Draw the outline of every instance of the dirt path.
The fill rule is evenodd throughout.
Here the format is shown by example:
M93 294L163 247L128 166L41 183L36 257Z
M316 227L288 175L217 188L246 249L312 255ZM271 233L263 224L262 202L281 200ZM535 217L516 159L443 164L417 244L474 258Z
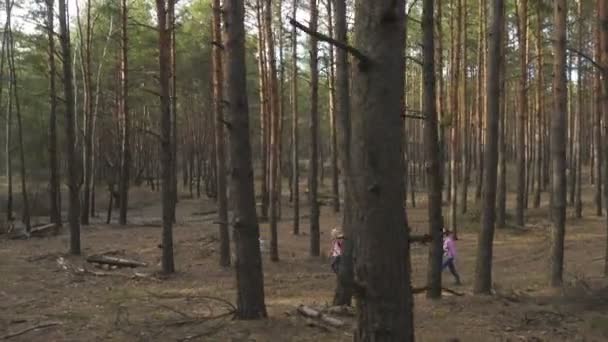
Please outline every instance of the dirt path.
M84 229L82 236L85 256L112 250L119 255L147 262L151 266L135 270L142 273L135 277L132 270L101 270L85 264L84 259L64 256L69 241L66 233L56 237L18 241L0 240L0 337L43 323L58 323L52 326L26 332L9 340L17 341L351 341L351 330L324 329L294 314L294 308L301 304L322 306L331 300L335 279L326 260L307 258L309 235L291 236L290 219L280 224L280 263L271 263L266 255L264 261L266 296L270 318L261 322L234 322L223 316L231 309L221 299L234 302L234 279L232 270L219 268L214 238L217 234L211 218L200 214L213 204L184 199L179 203L178 224L175 230L175 254L178 273L169 279L159 280L153 274L159 269L160 211L158 206L148 204L133 211L132 224L126 228L98 223ZM476 236L472 231L476 224L465 225L458 244L459 254L458 266L464 281L463 287L453 288L466 294L462 297L449 296L438 302L427 301L422 294L416 296L416 332L419 341L446 341L454 337L464 341L608 341L608 283L602 279L602 263L597 259L604 254L604 223L602 218L591 218L569 223L566 247L566 275L568 286L562 294L551 293L544 289L548 230L538 217L536 227L523 231L497 231L494 268L496 296L484 298L470 295L475 260ZM412 253L414 287L423 285L426 269L426 248L414 246ZM56 262L62 256L70 265L83 266L99 275L75 274L61 269ZM327 242L329 231L338 219L324 207L322 218L322 241ZM412 224L420 228L425 227L425 207L407 210ZM262 238L268 240L267 226L262 224ZM445 286L452 286L449 274L445 273ZM284 208L283 217L291 217L290 209ZM308 224L305 220L302 225L304 233ZM123 274L105 277L99 274Z

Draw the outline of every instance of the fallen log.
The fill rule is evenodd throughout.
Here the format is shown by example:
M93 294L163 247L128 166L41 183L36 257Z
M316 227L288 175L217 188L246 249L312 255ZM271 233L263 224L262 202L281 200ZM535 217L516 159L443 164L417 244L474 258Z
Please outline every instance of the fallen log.
M88 257L87 257L86 261L90 263L98 264L103 265L111 265L121 267L128 267L132 268L141 267L146 267L148 263L141 262L134 260L115 257L104 255L93 255Z
M326 324L336 328L340 328L344 326L344 322L343 321L328 315L323 314L319 311L304 305L300 305L297 309L298 313L307 318L311 318L318 319L322 322Z
M298 305L297 311L301 314L306 317L313 318L319 318L321 315L322 314L318 311L309 307L304 305L300 305L299 307Z

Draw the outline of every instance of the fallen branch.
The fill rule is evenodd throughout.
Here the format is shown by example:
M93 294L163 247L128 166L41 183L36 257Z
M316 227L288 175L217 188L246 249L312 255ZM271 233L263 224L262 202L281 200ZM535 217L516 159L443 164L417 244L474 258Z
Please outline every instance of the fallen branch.
M61 325L61 322L48 322L46 323L42 323L35 326L29 327L19 331L12 333L10 333L2 337L3 340L7 340L11 338L19 336L34 330L51 327L54 326Z
M43 226L32 227L31 231L30 232L30 236L38 237L45 236L48 234L55 235L59 232L59 226L54 223L50 223L52 224L41 225Z
M104 255L94 255L89 257L85 260L90 263L103 264L116 266L121 267L128 267L132 268L139 267L146 267L148 264L134 260L120 258Z
M359 60L361 66L366 66L370 64L371 60L360 51L353 47L343 42L338 41L328 36L318 32L312 30L308 27L300 23L292 18L288 18L291 25L292 25L304 32L320 40L328 43L348 52Z
M465 294L452 290L448 288L442 287L442 291L445 292L449 293L456 296L465 296ZM417 294L425 292L430 288L427 286L424 287L416 288L412 288L412 294Z

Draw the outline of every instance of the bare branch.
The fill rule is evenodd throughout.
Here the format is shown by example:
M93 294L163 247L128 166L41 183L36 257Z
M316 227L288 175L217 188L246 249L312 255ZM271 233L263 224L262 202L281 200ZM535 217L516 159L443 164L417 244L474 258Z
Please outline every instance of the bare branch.
M573 47L567 47L567 50L574 53L588 61L594 65L600 72L604 73L605 71L604 67L602 66L598 63L591 57L583 52Z
M358 59L360 63L360 66L366 66L370 64L371 60L360 51L353 47L343 42L338 41L326 35L312 30L308 27L300 23L292 18L289 19L290 24L294 26L300 30L320 40L331 44L336 47L346 51Z

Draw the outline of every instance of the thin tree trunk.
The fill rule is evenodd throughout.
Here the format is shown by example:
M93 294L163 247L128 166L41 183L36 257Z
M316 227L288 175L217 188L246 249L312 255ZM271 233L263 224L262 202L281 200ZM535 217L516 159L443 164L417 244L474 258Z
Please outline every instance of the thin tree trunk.
M50 107L49 112L49 139L48 143L49 163L49 183L50 187L49 191L50 201L50 222L58 225L62 225L60 187L60 177L58 156L57 149L57 101L56 76L55 50L54 13L54 0L46 0L47 11L46 24L47 28L48 50L49 84L49 91L50 95L49 100Z
M352 217L355 221L353 238L355 243L355 278L360 287L356 292L358 307L357 319L358 324L353 341L397 341L408 342L414 340L413 307L410 278L409 229L404 229L405 217L403 206L405 198L402 175L404 163L402 151L403 133L401 119L402 96L404 89L404 48L405 37L403 0L358 0L355 6L355 47L370 59L369 63L364 62L353 69L353 94L352 101L353 135L359 143L352 151L352 193Z
M72 70L72 56L66 5L66 0L59 0L60 41L62 50L64 94L66 106L65 110L66 146L66 159L68 172L67 174L69 193L69 199L68 220L70 228L70 254L79 255L81 251L80 244L80 223L79 219L80 209L79 169L78 160L75 150L76 136L75 109L74 82Z
M328 74L329 94L329 116L330 138L331 161L332 195L332 205L334 212L340 212L340 206L339 174L338 157L338 149L335 104L336 101L335 80L334 45L329 45L329 57L328 66L329 70ZM332 38L334 34L333 22L334 18L332 11L332 0L327 0L328 29Z
M278 220L279 190L280 174L279 176L280 162L280 134L279 130L280 110L280 102L278 90L278 86L274 38L272 32L272 0L265 0L265 18L264 22L265 32L265 38L267 49L269 72L268 76L269 84L268 82L270 97L270 110L269 114L270 118L270 168L269 173L270 211L270 230L271 234L270 251L271 261L279 261L278 242L278 231L277 226Z
M310 159L308 181L309 202L310 210L310 240L309 255L315 257L320 255L320 233L319 214L318 191L319 150L319 129L318 124L319 120L318 105L318 39L314 36L310 36L309 40L310 52L310 62L311 94L310 103L311 107L310 112ZM318 15L317 0L310 0L309 6L310 10L310 29L317 32L318 20Z
M483 168L484 164L483 157L483 137L485 100L484 92L486 71L486 20L486 0L479 0L479 5L480 9L479 16L479 27L478 56L477 95L477 146L476 154L477 152L478 176L475 197L476 200L480 200L482 195L483 173L484 175Z
M470 113L468 109L467 86L467 51L466 47L467 41L467 27L466 0L460 0L459 7L460 14L459 21L461 27L459 28L460 36L460 42L459 46L461 57L461 65L457 66L462 69L459 74L459 111L459 115L462 121L462 125L461 160L462 183L461 192L461 213L467 213L469 180L470 168L470 157L469 148L470 140L469 136L470 132Z
M515 224L521 227L525 226L524 211L525 206L526 176L526 150L525 135L528 104L527 92L528 74L527 51L527 43L528 9L527 0L518 0L517 7L518 39L519 51L520 71L518 101L518 110L516 136L517 136L516 150L517 148L516 185L517 192L515 214Z
M236 317L242 319L259 319L267 316L264 298L264 282L259 241L259 229L256 212L254 185L249 126L248 106L246 84L245 41L244 16L244 0L225 0L223 4L223 42L225 63L224 76L226 95L226 117L231 127L228 131L230 140L231 186L231 198L233 202L234 217L233 222L236 257L235 266L236 270L237 308Z
M6 165L7 193L6 218L9 223L14 219L13 214L13 199L12 176L12 97L10 96L11 92L11 84L9 83L6 111L5 124L5 151ZM4 26L4 33L2 36L2 43L0 59L0 75L4 75L4 65L6 53L8 37L6 33L8 30L8 25L9 21L7 20ZM3 94L2 90L3 82L0 82L0 101Z
M81 222L84 226L89 224L90 204L90 198L92 183L92 170L93 158L92 154L93 146L93 127L92 122L93 102L91 72L92 67L91 60L92 47L91 28L91 1L87 0L86 7L86 29L84 33L84 38L79 19L78 21L81 39L81 53L83 77L83 122L84 130L83 143L84 147L83 154L83 159L84 163L83 168L84 173L83 186L83 193L81 201ZM80 15L78 12L78 19Z
M540 208L541 194L543 187L543 176L542 176L544 148L544 124L543 119L545 111L544 92L544 60L543 56L542 15L541 3L538 1L536 6L537 12L536 43L536 52L538 56L537 61L537 85L536 89L537 105L538 110L537 117L538 125L536 135L536 143L538 149L536 159L536 185L533 204L534 208Z
M269 118L270 112L269 100L267 82L267 77L266 42L264 31L263 8L263 3L259 0L256 1L257 7L256 11L257 15L258 33L258 62L259 84L260 108L260 133L261 137L260 144L261 164L262 168L261 172L262 176L261 181L261 213L260 220L265 222L268 218L269 198L269 181L268 177L269 169L269 152L270 122Z
M502 50L504 35L504 0L495 0L490 9L489 44L486 106L486 121L487 125L486 134L484 177L481 228L479 233L474 286L474 292L478 294L490 294L492 286L492 273L493 243L495 226L496 192L497 185L498 143L500 112L500 79L501 69L504 65Z
M601 64L604 69L602 73L601 86L601 95L602 100L601 107L604 124L604 145L608 139L608 129L606 126L606 120L608 120L608 47L608 0L598 0L599 23L600 35L600 56ZM606 216L606 229L607 233L606 238L606 247L604 271L604 275L608 277L608 213ZM604 198L606 205L608 205L608 183L604 185ZM604 181L608 182L608 165L604 165L603 170ZM603 148L603 154L604 162L608 162L608 148Z
M594 118L594 126L593 130L594 140L595 165L596 169L597 179L595 190L596 215L601 217L603 210L603 187L607 185L602 182L606 180L603 172L604 162L603 158L602 129L602 115L603 111L602 86L603 73L596 73L594 76L595 103ZM595 29L595 41L596 45L595 56L596 60L601 60L602 56L600 28L599 27ZM598 0L598 5L602 0Z
M121 46L120 75L121 89L120 104L122 120L121 135L121 149L119 191L120 193L120 204L119 225L127 225L128 198L130 178L130 166L131 162L130 149L130 117L128 103L128 94L129 87L128 70L129 66L128 61L128 13L127 0L121 0Z
M581 180L582 162L582 156L581 139L583 139L583 103L583 90L584 74L582 57L577 55L577 93L578 97L576 115L576 124L575 155L576 159L575 202L575 216L578 218L582 218L582 212L583 208L582 203L581 188L582 184ZM583 51L583 2L579 0L578 3L578 15L579 19L578 26L578 47L580 51Z
M213 46L213 82L215 121L215 146L216 150L217 186L218 198L217 196L220 243L220 266L225 267L230 266L230 240L228 224L227 180L226 173L225 142L223 106L222 102L223 96L223 66L221 44L221 7L220 0L213 0L213 40L215 43Z
M300 228L300 213L299 178L300 174L299 165L299 141L298 126L299 122L298 107L298 76L297 53L297 30L295 26L293 26L292 30L291 45L292 43L291 60L292 73L291 88L292 114L292 128L291 132L292 144L292 177L293 199L293 234L298 236ZM298 0L293 0L292 16L295 20L298 7Z
M553 225L551 236L550 285L554 287L561 287L563 280L564 244L566 208L566 155L567 107L566 52L566 29L567 7L566 0L554 0L554 21L555 29L553 45L555 58L554 63L554 115L551 121L551 146L553 169L552 190L553 202L552 212Z

